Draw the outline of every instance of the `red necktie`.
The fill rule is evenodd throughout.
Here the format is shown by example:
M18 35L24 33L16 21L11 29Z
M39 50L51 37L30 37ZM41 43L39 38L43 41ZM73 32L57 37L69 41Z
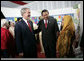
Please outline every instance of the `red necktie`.
M32 32L32 31L29 21L27 21L30 31Z
M45 28L47 28L47 20L45 20Z

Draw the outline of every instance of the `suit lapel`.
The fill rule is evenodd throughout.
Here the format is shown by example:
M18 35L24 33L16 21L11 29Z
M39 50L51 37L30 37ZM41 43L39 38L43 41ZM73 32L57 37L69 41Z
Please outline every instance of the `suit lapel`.
M33 32L33 24L34 23L30 22L31 28Z
M45 28L45 25L44 20L42 21L43 25L44 28L47 29L49 28L50 23L50 19L48 19L47 28Z
M47 29L45 27L44 18L42 22L44 29Z
M24 25L23 26L29 31L30 31L28 26L23 19L22 22Z
M48 18L47 29L48 29L50 24L50 20Z
M47 28L48 30L50 23L50 19L48 19Z

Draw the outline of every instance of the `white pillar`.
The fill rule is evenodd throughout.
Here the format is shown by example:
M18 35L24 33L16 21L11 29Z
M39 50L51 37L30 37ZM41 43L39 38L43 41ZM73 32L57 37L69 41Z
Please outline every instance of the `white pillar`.
M80 38L82 36L83 28L83 1L81 1L80 8Z

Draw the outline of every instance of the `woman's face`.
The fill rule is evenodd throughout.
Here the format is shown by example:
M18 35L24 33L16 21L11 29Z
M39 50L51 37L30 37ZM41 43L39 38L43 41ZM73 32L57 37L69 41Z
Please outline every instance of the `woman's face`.
M16 25L12 22L11 21L11 26L15 26Z
M43 12L42 18L43 17L46 21L48 19L49 13L47 12Z

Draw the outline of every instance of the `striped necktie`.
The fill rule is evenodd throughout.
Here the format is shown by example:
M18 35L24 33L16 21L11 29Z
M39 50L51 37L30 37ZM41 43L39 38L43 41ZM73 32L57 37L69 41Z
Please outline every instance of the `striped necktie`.
M45 28L47 28L47 20L45 20Z
M32 31L31 26L29 22L30 21L27 21L28 25L29 28L32 33Z

